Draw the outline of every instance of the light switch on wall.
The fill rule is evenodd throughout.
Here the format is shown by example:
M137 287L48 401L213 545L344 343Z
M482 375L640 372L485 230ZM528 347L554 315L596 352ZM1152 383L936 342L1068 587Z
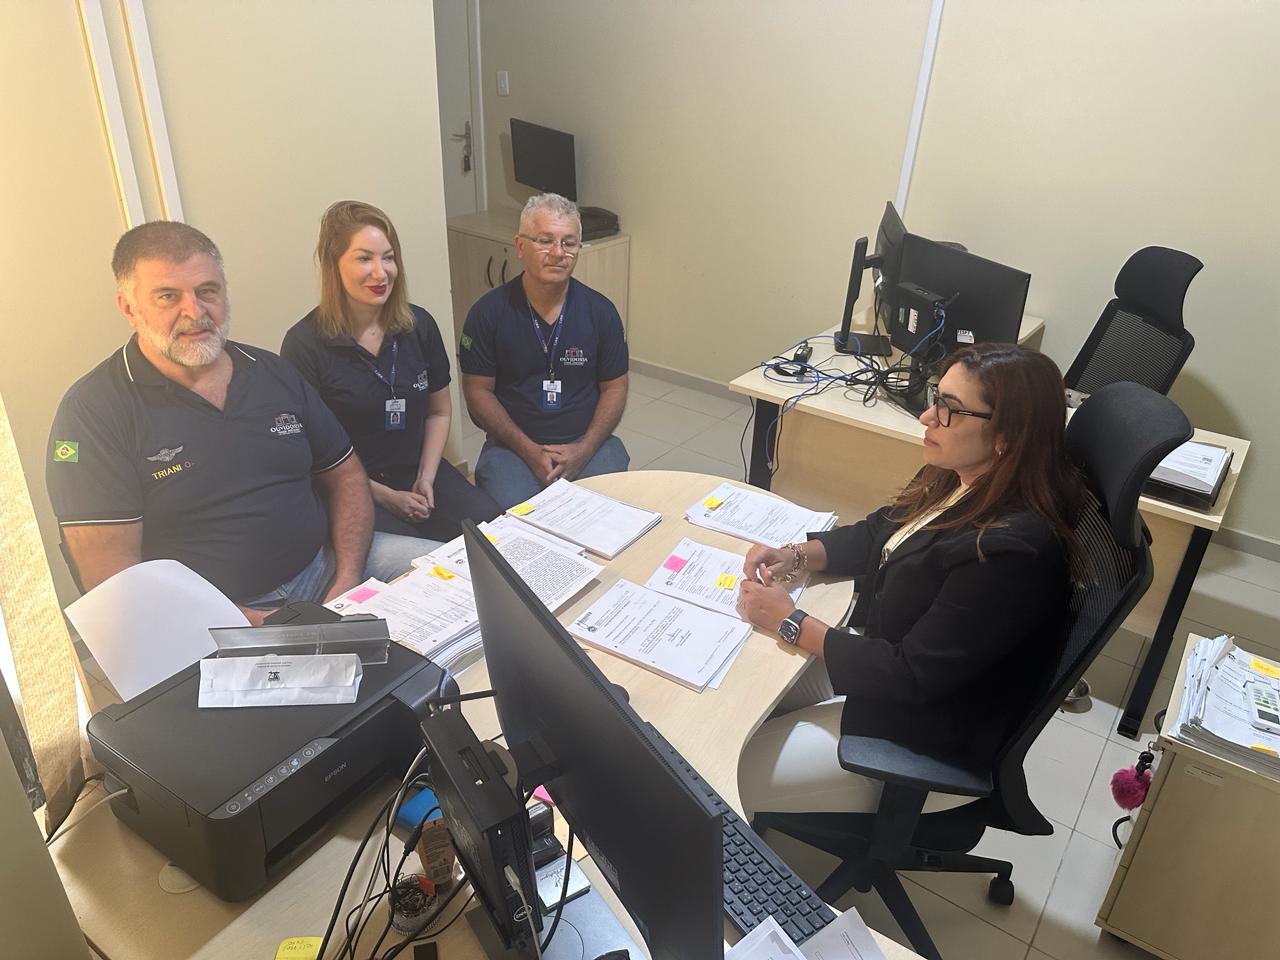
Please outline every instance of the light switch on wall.
M499 70L497 73L497 92L499 96L505 96L509 95L509 75L507 70Z

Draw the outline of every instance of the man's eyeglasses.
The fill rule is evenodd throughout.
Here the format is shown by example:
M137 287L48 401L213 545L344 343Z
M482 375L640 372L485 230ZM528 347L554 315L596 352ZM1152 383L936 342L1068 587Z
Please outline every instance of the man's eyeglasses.
M939 394L937 384L931 383L927 387L928 404L933 407L940 426L945 428L950 426L952 415L958 415L967 416L990 421L993 413L971 411L955 406L946 398Z
M519 234L519 236L529 241L539 250L543 252L550 252L558 244L563 255L569 257L576 257L580 251L581 241L576 238L558 238L547 236L534 236Z

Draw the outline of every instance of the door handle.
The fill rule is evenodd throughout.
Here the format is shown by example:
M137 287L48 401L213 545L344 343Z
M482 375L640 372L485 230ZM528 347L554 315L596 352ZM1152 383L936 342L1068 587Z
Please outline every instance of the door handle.
M462 170L464 174L470 172L472 165L472 128L471 121L469 120L464 123L464 132L461 134L454 134L450 135L451 140L456 141L460 141L464 144L462 156Z
M506 282L506 278L505 276L508 263L504 257L500 273L500 282L504 285Z
M485 274L487 287L488 286L491 290L494 286L491 275L491 268L493 259L493 255L490 255L486 264Z

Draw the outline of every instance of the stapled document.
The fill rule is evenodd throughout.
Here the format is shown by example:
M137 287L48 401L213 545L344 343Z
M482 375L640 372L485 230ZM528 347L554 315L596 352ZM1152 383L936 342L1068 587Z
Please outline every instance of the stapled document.
M691 523L764 546L777 547L789 542L803 541L808 531L828 530L836 521L834 513L809 510L764 492L745 489L726 482L686 509L686 517Z
M359 656L353 653L285 657L271 656L256 658L222 658L202 660L198 704L200 708L283 706L306 704L338 704L355 702L363 672Z
M683 538L645 583L647 588L704 608L742 619L737 607L741 586L745 556ZM804 581L788 585L793 602L797 602L804 586Z

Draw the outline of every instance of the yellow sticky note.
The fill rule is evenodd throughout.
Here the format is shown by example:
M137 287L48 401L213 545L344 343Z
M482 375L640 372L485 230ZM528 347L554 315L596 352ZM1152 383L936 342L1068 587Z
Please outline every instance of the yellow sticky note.
M437 564L433 566L432 573L437 577L443 580L450 580L454 578L454 574L448 570Z
M704 506L713 511L723 504L723 500L714 496L708 496L703 502Z
M536 508L531 504L527 503L523 503L510 508L510 513L516 516L524 516L532 512Z
M490 534L485 533L485 538L492 544L497 545L498 541L496 537Z
M1266 754L1273 757L1280 757L1280 753L1270 747L1260 744L1252 744L1250 749Z
M717 578L716 585L721 588L731 590L735 587L739 578L733 574L727 573L721 573Z
M1280 668L1257 657L1253 657L1250 665L1252 670L1275 679L1280 679Z
M305 936L303 937L292 937L284 940L280 943L274 960L316 960L323 938L318 936Z

